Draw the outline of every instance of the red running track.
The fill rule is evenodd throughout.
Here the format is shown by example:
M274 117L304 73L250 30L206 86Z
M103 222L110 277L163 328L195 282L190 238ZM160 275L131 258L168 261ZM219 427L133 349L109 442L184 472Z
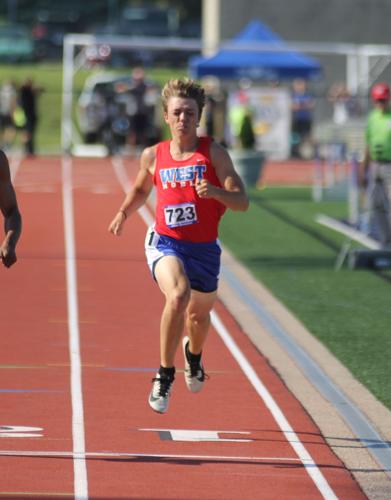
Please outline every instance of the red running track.
M254 347L226 308L219 301L215 308L214 323L203 358L210 378L201 394L191 394L186 390L181 370L183 362L180 352L177 361L178 371L168 414L158 415L149 409L147 398L159 358L158 332L162 298L149 273L143 254L143 244L146 228L144 220L138 214L128 220L123 236L117 240L107 232L107 227L123 196L122 185L135 175L135 164L103 160L39 158L21 163L14 180L24 221L24 230L18 251L19 261L11 270L1 269L0 404L0 498L60 498L182 500L365 498L357 484L328 446L313 422L261 354Z

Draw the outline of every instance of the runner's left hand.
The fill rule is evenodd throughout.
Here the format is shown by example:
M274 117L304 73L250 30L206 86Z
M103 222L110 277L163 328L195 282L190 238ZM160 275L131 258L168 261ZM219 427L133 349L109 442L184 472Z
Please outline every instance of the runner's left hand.
M198 196L201 198L212 198L214 195L216 191L216 187L207 180L205 179L199 179L197 176L195 188Z

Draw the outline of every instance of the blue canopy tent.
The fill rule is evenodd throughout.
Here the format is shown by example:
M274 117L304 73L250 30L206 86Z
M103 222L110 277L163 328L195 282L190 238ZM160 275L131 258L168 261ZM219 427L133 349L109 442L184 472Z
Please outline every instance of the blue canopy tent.
M249 78L255 80L279 80L295 78L311 79L321 75L321 65L314 59L289 49L288 45L277 35L261 22L257 20L253 20L240 32L233 39L231 43L235 45L235 49L222 49L212 57L202 57L198 56L191 58L189 70L193 78L198 78L206 76L214 76L224 79L232 79ZM254 43L267 43L279 48L288 49L280 51L263 51L247 50ZM241 46L245 47L241 51Z

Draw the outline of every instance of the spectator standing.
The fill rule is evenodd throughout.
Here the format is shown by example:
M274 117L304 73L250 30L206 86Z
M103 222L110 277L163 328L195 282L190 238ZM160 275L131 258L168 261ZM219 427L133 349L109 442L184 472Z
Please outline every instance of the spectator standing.
M206 135L210 136L214 136L215 133L214 128L214 115L216 106L216 102L213 96L209 94L206 94L206 99L204 112L205 114L205 129Z
M132 85L128 90L133 102L133 111L130 115L130 130L129 139L130 145L134 147L138 145L146 146L146 139L148 123L148 116L147 107L145 102L145 98L147 90L147 85L145 81L145 75L144 70L140 67L135 67L132 72Z
M138 146L144 147L150 145L160 139L160 128L157 124L156 107L159 98L158 91L158 87L153 83L146 80L144 70L140 66L133 69L130 83L126 83L122 82L116 85L116 101L118 105L125 106L127 116L129 123L128 143L134 149Z
M226 145L225 138L227 132L226 128L227 110L226 96L221 87L221 82L215 77L208 77L203 84L205 91L205 107L200 122L198 132L200 136L204 135L213 136L215 141L222 145Z
M235 96L235 100L229 111L229 116L231 139L232 146L235 148L244 149L253 149L256 141L253 126L253 111L252 111L249 98L245 90L239 90Z
M4 149L8 149L12 143L15 137L15 128L13 119L13 115L17 105L17 90L15 84L10 80L5 80L0 89L0 120L1 140L1 144Z
M328 96L328 100L332 103L333 107L333 122L337 125L343 125L351 119L359 114L359 108L357 100L353 97L345 84L340 82L332 85L329 91Z
M35 155L35 134L38 123L37 100L38 96L45 90L41 87L35 86L31 78L27 78L20 88L19 98L21 107L25 116L25 151L27 155Z
M292 141L291 154L295 157L300 157L300 148L305 141L311 141L311 137L313 122L313 112L315 104L313 96L307 89L307 84L305 80L301 79L295 79L292 83L291 103L292 119L292 124L291 128L292 136Z
M371 97L375 108L368 115L366 131L366 150L361 175L361 179L366 187L366 208L368 232L379 238L383 248L391 249L391 214L390 210L391 188L391 122L390 89L389 85L385 83L378 83L371 88Z

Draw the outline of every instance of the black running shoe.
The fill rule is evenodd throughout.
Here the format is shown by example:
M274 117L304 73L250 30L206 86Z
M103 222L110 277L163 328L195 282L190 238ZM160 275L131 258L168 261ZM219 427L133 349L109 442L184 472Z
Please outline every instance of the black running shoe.
M189 362L186 351L186 348L189 342L189 337L185 336L183 339L182 343L185 365L184 375L186 384L189 391L196 393L201 391L203 387L205 379L206 378L203 366L201 361L194 363Z
M162 375L158 372L155 378L152 379L153 384L152 389L149 396L149 404L153 410L159 413L165 413L168 409L170 393L174 377L169 377Z

